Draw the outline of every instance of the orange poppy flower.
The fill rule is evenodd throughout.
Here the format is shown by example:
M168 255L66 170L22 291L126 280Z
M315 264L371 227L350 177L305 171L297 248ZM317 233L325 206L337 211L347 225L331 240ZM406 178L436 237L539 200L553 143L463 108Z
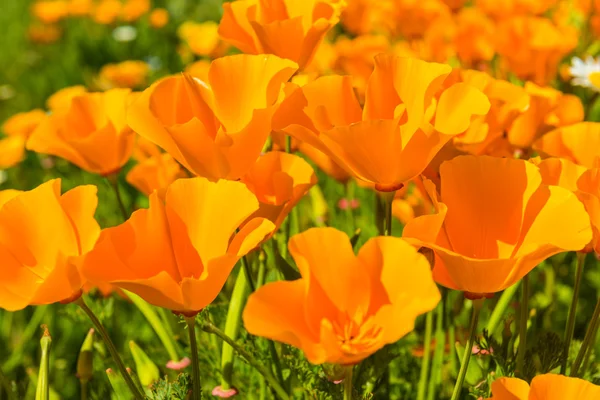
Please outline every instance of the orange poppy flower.
M541 15L547 11L559 1L557 0L485 0L476 0L476 6L487 14L496 18L505 18L514 17L517 15Z
M72 86L61 89L56 92L49 97L46 102L46 105L51 112L57 112L67 110L71 106L71 102L74 97L81 95L87 92L87 87L80 85L75 85L77 86Z
M0 270L0 308L12 311L21 309L29 305L49 304L70 299L78 295L84 282L80 274L81 256L92 249L100 233L100 229L93 216L97 205L96 187L91 185L77 187L61 195L61 182L59 178L45 183L28 192L12 190L0 192L0 228L2 240L0 244L0 257L3 266Z
M291 2L283 0L266 1L262 0L238 0L233 2L223 4L223 15L219 27L219 35L226 41L248 54L272 54L296 62L301 69L309 64L324 36L338 21L342 3L336 0L318 0L298 2Z
M97 4L93 13L93 19L96 23L101 24L108 25L114 23L119 17L122 11L123 5L122 1L116 0L102 0Z
M163 8L156 8L150 13L149 18L149 22L152 27L156 29L162 28L168 24L170 16L167 10Z
M555 26L550 19L541 17L521 16L504 19L498 23L495 35L496 39L496 51L501 55L504 66L522 80L530 80L539 85L546 85L557 75L559 61L576 47L578 39L576 30L571 26Z
M149 66L145 61L132 60L114 64L107 64L102 67L99 73L98 79L98 83L102 89L119 88L129 88L133 89L145 86L149 72Z
M327 155L356 178L372 184L380 191L395 191L406 182L420 174L439 150L454 136L468 129L472 115L484 115L489 110L489 102L484 94L475 88L463 83L456 84L443 91L438 101L433 101L433 95L451 71L449 66L407 58L379 54L375 59L376 65L367 87L365 107L363 112L354 94L350 77L333 76L323 77L298 89L283 101L273 119L273 129L282 131L315 147Z
M68 5L69 15L75 17L79 17L88 16L91 12L93 8L94 4L94 0L69 0Z
M416 178L411 181L411 185L407 185L401 190L397 191L392 202L392 215L405 225L410 221L419 216L431 214L434 209L432 201L420 178Z
M560 186L572 191L579 199L583 204L590 218L593 232L593 238L590 244L584 251L589 250L600 254L600 163L597 168L589 169L565 159L553 158L549 158L538 163L542 178L544 184Z
M426 33L430 29L440 20L449 19L451 12L448 6L441 0L393 0L390 12L386 13L387 22L395 36L401 36L409 40L414 39L422 38Z
M538 86L531 82L526 82L525 89L531 98L529 108L514 120L507 133L508 141L514 146L521 148L529 148L533 143L538 138L555 127L567 126L584 120L584 110L580 99L574 95L569 95L548 87L543 88Z
M378 237L370 239L355 255L348 237L344 233L332 228L313 228L290 238L289 249L303 278L293 281L281 281L266 284L250 296L243 314L244 325L251 334L276 340L300 348L312 364L332 363L346 365L358 363L387 344L395 342L412 330L417 316L433 309L440 300L440 293L432 280L429 262L411 246L401 239L392 237ZM401 264L406 268L397 268Z
M0 140L0 169L6 169L14 166L22 161L25 155L25 144L27 139L34 130L47 115L42 109L36 109L31 111L16 114L9 118L2 126L2 130L8 137Z
M201 80L201 81L208 82L208 73L210 68L211 62L207 60L199 60L191 64L186 67L185 72L192 76Z
M121 20L128 22L132 22L137 20L149 12L151 7L150 0L126 0L123 5L121 12Z
M218 24L213 21L207 21L202 23L198 23L193 21L185 21L178 29L178 35L189 47L194 54L202 56L210 56L217 48L220 42L220 38L218 32Z
M39 20L45 24L52 24L58 22L63 19L67 17L69 12L69 7L67 2L63 0L45 0L43 1L36 1L32 6L31 10L33 15Z
M249 221L236 233L241 224L260 207L257 199L242 183L223 180L214 183L200 177L188 179L179 179L169 186L164 193L164 200L160 198L158 192L151 193L149 209L141 209L134 212L130 219L121 225L103 230L95 247L84 260L83 273L92 283L99 282L109 283L137 294L149 303L188 315L195 314L212 302L217 296L238 260L257 246L274 228L273 223L265 219L256 218Z
M132 152L135 140L135 133L126 125L125 116L131 93L129 89L114 89L101 93L87 93L74 97L68 109L54 112L40 123L27 142L27 149L40 153L49 154L64 158L86 171L103 175L108 175L117 171L127 162Z
M547 156L559 157L564 158L589 168L597 167L600 157L600 123L592 122L583 122L559 128L546 134L534 143L533 148L537 151Z
M205 83L186 74L169 77L159 81L143 92L130 108L127 118L131 127L142 136L152 141L164 149L185 167L194 174L214 180L221 178L238 179L246 173L258 158L271 130L271 119L281 86L297 69L293 62L270 55L235 55L214 60L209 71L209 81Z
M454 40L457 55L462 64L471 67L473 67L482 62L489 62L495 54L494 43L495 26L491 20L477 8L465 8L456 14L455 19L457 30Z
M275 151L262 155L251 169L241 180L253 192L260 204L260 208L251 216L265 218L273 222L278 229L294 206L300 201L317 182L317 178L311 166L301 157L287 153Z
M492 397L486 400L555 400L578 399L593 399L600 398L600 387L582 379L569 377L555 374L545 374L534 377L530 385L525 381L518 378L513 378L503 377L495 380L491 385Z
M61 38L62 34L62 30L59 26L55 25L39 24L33 24L28 28L27 35L29 40L34 43L44 44L48 44L53 43L57 41Z
M434 250L435 256L433 275L435 280L446 287L471 293L475 297L500 291L517 282L543 260L560 252L581 250L591 241L592 235L589 218L582 204L572 192L562 187L544 185L538 167L529 162L522 160L481 156L459 156L441 165L441 192L438 196L434 185L428 180L424 183L436 209L436 214L418 217L408 223L402 234L412 243Z
M306 156L318 166L321 170L334 179L342 183L348 182L353 177L336 163L330 157L313 147L300 142L299 147L299 151Z
M384 19L384 13L386 9L390 8L391 4L389 1L353 0L346 0L346 5L341 14L341 23L347 31L358 36L371 33L380 27Z
M163 153L147 158L136 165L127 173L126 178L127 182L144 194L148 196L155 190L164 189L177 179L182 178L186 176L185 172L173 157L167 153Z

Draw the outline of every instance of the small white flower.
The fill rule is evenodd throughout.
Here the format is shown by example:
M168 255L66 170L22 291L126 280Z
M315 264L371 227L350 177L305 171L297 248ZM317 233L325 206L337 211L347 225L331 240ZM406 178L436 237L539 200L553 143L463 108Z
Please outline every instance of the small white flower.
M572 77L572 84L578 86L589 88L600 93L600 60L589 56L585 60L585 61L575 56L571 61L571 66L569 70Z
M124 26L120 26L114 29L112 33L114 40L121 42L129 42L134 40L137 36L137 30L134 26L125 25Z

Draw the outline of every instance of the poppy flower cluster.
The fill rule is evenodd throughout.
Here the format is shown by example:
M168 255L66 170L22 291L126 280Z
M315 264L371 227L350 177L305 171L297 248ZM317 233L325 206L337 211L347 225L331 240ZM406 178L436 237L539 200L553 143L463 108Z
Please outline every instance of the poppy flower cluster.
M141 309L150 322L159 320L150 304L183 317L187 323L192 369L191 399L200 399L202 386L196 327L223 338L221 384L213 393L222 397L245 389L234 387L232 348L248 361L280 399L290 398L296 378L284 378L279 361L299 354L311 364L321 365L330 381L344 381L344 400L372 394L372 383L384 378L367 369L383 369L395 345L408 346L424 331L425 343L417 398L447 398L462 399L472 348L496 343L494 328L480 341L478 320L485 300L503 292L496 307L505 314L517 284L522 286L518 333L506 323L501 349L487 350L497 368L477 385L469 381L473 394L491 400L597 398L599 387L579 378L586 374L600 320L600 302L596 307L575 362L569 358L580 286L587 253L600 254L600 123L590 121L591 105L581 100L581 93L555 80L566 55L579 47L578 36L584 28L567 23L558 1L381 0L240 0L223 3L221 21L185 21L175 28L168 9L153 10L148 0L36 1L30 11L41 22L53 26L66 18L89 16L100 24L131 23L143 17L152 28L169 30L183 68L164 75L153 59L105 63L89 86L65 87L46 100L47 107L13 115L1 127L0 168L15 169L38 163L51 176L56 158L111 184L117 201L122 218L119 224L105 224L96 211L103 186L81 185L62 193L61 179L48 179L29 191L0 190L0 308L13 312L29 306L76 303L98 323L81 296L95 286L108 296L114 289ZM548 259L568 251L578 254L572 301L557 375L527 348L529 279ZM446 332L453 338L460 315L450 304L453 295L459 308L473 312L460 369L451 375L429 371L432 324L436 315L434 366L443 369ZM265 367L237 342L242 325L249 335L267 338L273 369ZM103 327L96 325L135 399L142 398ZM225 300L228 312L223 333L209 315L218 297ZM600 67L575 62L578 82L596 82ZM171 330L153 327L173 358L178 355ZM579 5L568 10L594 19L595 9ZM134 199L125 205L122 192Z

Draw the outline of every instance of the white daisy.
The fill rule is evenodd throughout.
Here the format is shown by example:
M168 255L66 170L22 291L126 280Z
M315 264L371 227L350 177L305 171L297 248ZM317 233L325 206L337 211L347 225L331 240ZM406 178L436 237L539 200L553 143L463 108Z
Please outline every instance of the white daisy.
M589 88L600 93L600 59L595 59L589 55L585 60L585 61L575 56L571 61L571 66L569 70L572 77L572 84L578 86Z

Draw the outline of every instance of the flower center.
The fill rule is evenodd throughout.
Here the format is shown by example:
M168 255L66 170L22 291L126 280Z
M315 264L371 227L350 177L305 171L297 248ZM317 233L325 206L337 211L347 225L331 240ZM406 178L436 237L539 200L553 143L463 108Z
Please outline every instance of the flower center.
M588 77L592 85L596 88L600 89L600 72L591 72Z

